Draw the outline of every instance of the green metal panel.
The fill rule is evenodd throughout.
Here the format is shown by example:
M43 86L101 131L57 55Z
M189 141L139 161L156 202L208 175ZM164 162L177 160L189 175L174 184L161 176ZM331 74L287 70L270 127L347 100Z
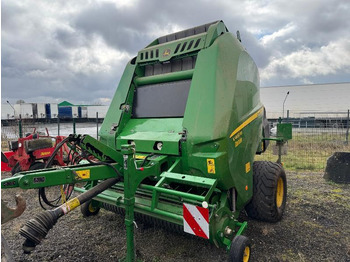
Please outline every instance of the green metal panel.
M194 70L190 70L182 71L170 73L157 75L145 77L138 77L134 79L136 86L140 86L143 85L160 83L176 81L183 80L191 79L193 75Z
M108 110L105 118L100 129L99 135L102 142L111 147L115 148L115 144L116 140L115 137L118 126L120 125L122 113L126 111L127 107L122 108L122 105L126 103L127 96L129 92L136 66L130 61L126 67L122 76L120 82L112 100L110 106Z
M130 119L121 133L117 139L117 149L120 150L122 144L127 144L132 140L135 144L136 152L160 153L164 154L179 155L179 141L181 138L182 126L182 118L161 118L159 119ZM154 146L157 141L162 142L163 146L161 151L155 149Z
M25 189L39 188L44 187L67 184L98 180L111 178L118 176L115 172L111 167L103 165L90 166L82 165L78 165L67 168L43 170L24 172L12 177L1 180L1 187L2 189L18 187ZM121 166L115 164L115 168L120 170ZM79 176L79 172L82 172L86 174L85 176Z
M161 62L169 60L174 57L193 52L197 51L205 47L207 33L203 33L189 37L187 37L177 41L168 42L166 43L154 46L148 47L140 51L139 52L137 58L137 63L142 63L154 61L161 61ZM198 45L192 44L192 48L188 49L189 44L192 40L195 44L198 40ZM185 43L186 43L185 47L182 51ZM177 51L175 54L175 49Z
M288 140L292 139L292 124L290 123L278 123L277 126L277 138L283 139L284 140Z
M259 90L257 70L255 64L235 37L228 33L217 38L210 47L202 50L198 53L195 72L193 76L184 118L184 127L187 131L187 140L183 151L185 171L194 174L217 178L219 187L225 190L234 186L239 193L240 208L252 197L252 164L256 150L262 137L261 133L262 113L255 119L242 129L239 137L229 138L230 134L253 114L262 108L259 97ZM214 174L208 174L206 159L216 158L210 154L217 154L221 156L221 161L214 164L219 171ZM245 165L249 165L247 171ZM236 143L240 139L240 144Z

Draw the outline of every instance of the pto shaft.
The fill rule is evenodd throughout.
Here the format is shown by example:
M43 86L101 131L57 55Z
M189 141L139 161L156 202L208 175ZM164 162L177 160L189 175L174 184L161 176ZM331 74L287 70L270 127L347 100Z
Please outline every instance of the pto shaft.
M82 204L90 200L102 192L115 184L120 181L120 177L116 178L112 178L108 179L82 194L70 200L66 203L52 210L48 210L38 214L32 219L31 219L21 228L19 232L22 236L26 238L25 242L23 244L23 249L24 253L29 253L35 249L36 245L40 244L41 240L45 238L50 229L55 225L58 219L68 213Z

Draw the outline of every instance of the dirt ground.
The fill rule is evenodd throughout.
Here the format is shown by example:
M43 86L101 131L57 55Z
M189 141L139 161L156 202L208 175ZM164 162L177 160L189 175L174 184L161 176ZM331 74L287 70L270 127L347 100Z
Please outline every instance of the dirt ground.
M251 240L252 248L251 261L350 261L350 185L343 185L324 181L322 173L287 172L288 186L288 196L286 212L282 222L272 224L251 220L242 213L242 219L248 220L248 229L245 233ZM103 210L95 217L83 218L79 209L61 218L45 239L32 254L28 255L23 254L22 249L23 238L18 234L20 227L35 214L41 211L38 203L36 190L25 191L17 189L1 190L1 197L14 205L14 195L19 192L27 199L27 208L21 217L2 225L1 232L7 240L16 261L117 261L125 256L126 248L126 237L123 218L116 214ZM227 261L227 254L224 249L219 249L205 240L183 234L173 233L161 228L146 227L139 223L139 228L135 230L136 251L140 261ZM2 174L3 179L9 174Z

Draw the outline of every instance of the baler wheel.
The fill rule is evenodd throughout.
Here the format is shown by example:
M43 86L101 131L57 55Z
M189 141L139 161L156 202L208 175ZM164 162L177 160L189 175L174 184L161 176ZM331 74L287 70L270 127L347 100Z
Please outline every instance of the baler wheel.
M93 216L98 214L100 210L100 207L94 207L92 203L92 201L89 201L81 205L81 212L85 218L86 217Z
M12 169L11 172L12 176L13 176L17 173L22 171L21 168L20 164L19 163L18 161Z
M229 262L248 262L250 259L251 248L249 239L243 235L239 235L235 237L231 243L231 245L229 253Z
M253 195L252 199L245 208L249 217L263 221L272 222L280 221L283 215L286 203L287 187L286 175L282 166L278 163L266 161L255 161L253 167Z

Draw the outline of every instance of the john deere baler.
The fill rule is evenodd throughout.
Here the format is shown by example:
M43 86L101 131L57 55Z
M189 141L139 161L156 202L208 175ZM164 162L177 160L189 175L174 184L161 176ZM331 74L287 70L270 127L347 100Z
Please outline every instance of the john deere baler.
M53 168L21 173L14 177L2 180L2 188L20 187L26 189L87 182L85 186L75 188L81 195L66 202L56 208L37 215L19 231L26 239L24 246L26 252L30 252L46 235L57 219L79 206L85 216L95 215L101 207L124 214L127 231L127 261L135 261L133 234L135 220L167 226L177 231L183 231L209 240L219 247L226 247L230 252L230 261L248 261L250 256L249 239L241 235L247 226L247 222L237 221L240 213L244 208L251 217L270 222L281 220L286 200L286 177L281 164L270 162L254 162L254 155L262 153L266 149L269 131L264 108L260 100L258 71L254 62L237 38L229 32L222 21L218 21L160 37L141 50L127 65L100 130L100 141L86 135L71 135L66 141L71 149L82 158L86 158L89 164L80 164L58 169ZM283 144L284 137L273 139Z

